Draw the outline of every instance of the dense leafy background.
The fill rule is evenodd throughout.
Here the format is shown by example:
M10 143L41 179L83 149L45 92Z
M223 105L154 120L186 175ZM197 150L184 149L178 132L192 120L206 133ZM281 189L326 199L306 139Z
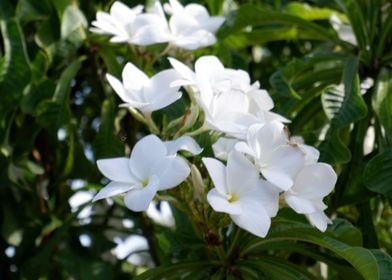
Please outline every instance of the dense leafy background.
M257 239L234 227L228 238L225 233L201 223L200 229L191 226L189 210L200 206L195 200L189 208L173 209L177 225L175 229L168 229L152 222L144 213L137 214L125 209L120 200L115 204L95 203L91 222L81 222L78 215L89 203L71 212L69 198L77 191L95 191L105 184L94 163L99 158L121 156L128 153L140 134L147 133L146 128L123 109L118 108L119 101L103 77L108 72L118 76L125 61L132 61L150 73L168 67L167 59L156 56L165 46L155 46L142 49L108 43L108 38L90 33L87 29L97 10L108 10L112 1L18 0L1 0L0 7L0 270L2 279L68 279L130 279L154 264L159 266L141 275L139 279L177 279L181 273L184 279L318 279L328 270L328 279L374 279L392 279L392 261L389 255L392 251L392 89L392 3L386 0L288 1L280 0L226 1L239 8L228 13L223 1L208 0L196 1L206 5L213 14L225 14L227 21L218 34L219 43L210 48L197 51L195 55L216 54L227 67L245 69L270 92L276 103L276 111L292 119L290 130L321 150L321 160L333 165L340 176L335 191L328 199L328 214L336 219L324 235L289 210L281 211L266 239ZM144 235L148 239L150 262L141 266L136 266L109 253L114 246L113 236L124 236ZM353 45L341 39L331 26L329 19L332 13L352 24L357 44ZM154 118L175 119L186 104L176 103ZM82 246L80 235L89 235L92 244ZM124 218L133 220L133 228L125 227L121 222ZM145 1L122 1L131 6ZM212 219L224 221L221 215L211 215ZM207 137L201 136L199 142L208 143ZM327 268L317 265L316 260L326 264ZM365 86L370 79L374 82Z

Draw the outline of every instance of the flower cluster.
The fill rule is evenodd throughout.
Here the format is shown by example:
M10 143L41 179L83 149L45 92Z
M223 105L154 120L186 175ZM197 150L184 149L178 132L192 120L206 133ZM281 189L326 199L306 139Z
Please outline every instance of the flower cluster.
M319 154L318 150L303 143L302 138L290 137L285 123L290 122L285 117L273 112L274 102L266 91L260 88L259 82L252 83L249 74L242 70L225 68L216 56L202 56L194 63L194 70L175 58L168 58L173 69L163 70L150 78L141 70L131 63L127 63L123 70L122 81L107 73L107 78L111 86L131 112L149 126L150 130L157 134L161 133L151 118L151 113L168 106L183 96L181 90L186 92L191 103L189 108L197 108L195 115L186 129L190 129L198 122L203 126L195 131L183 131L174 135L172 141L163 141L155 135L149 135L139 140L133 148L130 158L101 159L97 162L99 170L112 181L97 194L94 200L110 197L125 192L125 206L134 211L145 211L158 191L165 191L181 184L192 173L188 163L177 151L184 150L195 157L203 151L192 137L179 135L188 133L193 135L201 131L213 131L220 136L213 145L214 157L203 157L202 161L214 185L206 196L208 202L215 211L229 214L233 222L242 228L260 237L265 237L269 230L272 217L276 216L282 202L298 213L305 215L311 223L324 232L330 220L324 213L326 206L323 202L324 197L332 191L337 179L335 172L328 164L318 162ZM175 0L171 0L166 9L171 15L168 26L162 23L164 18L161 5L156 1L152 12L141 13L142 7L120 9L120 3L113 4L110 15L99 13L94 24L102 32L114 35L112 40L136 43L141 38L158 38L152 32L158 32L160 36L166 36L162 30L169 32L172 43L187 48L204 45L200 39L205 32L213 32L222 22L222 18L210 18L204 7L194 4L183 7ZM155 31L154 22L162 24ZM131 29L138 25L143 21L142 28Z
M114 2L110 9L110 13L98 12L96 20L91 23L94 27L90 30L99 34L105 34L112 35L111 41L119 43L128 43L143 46L161 43L167 43L178 48L189 50L194 50L203 47L210 46L216 42L216 38L214 34L223 23L224 18L217 16L210 16L208 12L204 6L197 4L189 4L184 7L176 0L171 0L162 7L160 1L155 1L152 6L147 9L143 12L144 7L141 5L131 8L119 2ZM164 10L171 17L167 20Z

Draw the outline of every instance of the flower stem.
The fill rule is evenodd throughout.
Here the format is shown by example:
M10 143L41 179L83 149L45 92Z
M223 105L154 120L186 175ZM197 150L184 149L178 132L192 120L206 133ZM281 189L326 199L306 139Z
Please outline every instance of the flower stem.
M152 133L157 134L157 135L160 134L160 130L159 129L155 123L152 117L151 112L147 113L144 113L144 118L145 116L146 123Z

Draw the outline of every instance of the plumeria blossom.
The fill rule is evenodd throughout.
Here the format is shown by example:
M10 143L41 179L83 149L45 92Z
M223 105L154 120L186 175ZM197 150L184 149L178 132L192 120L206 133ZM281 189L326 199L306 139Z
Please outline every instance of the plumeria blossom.
M166 22L162 17L154 13L142 13L143 6L139 5L133 8L132 9L120 2L116 1L113 4L110 9L110 13L101 12L97 12L97 19L91 23L93 26L90 30L95 33L113 35L110 41L119 43L126 42L137 45L149 45L159 43L167 42L170 36L165 28Z
M276 121L264 125L253 125L249 128L247 136L247 141L236 144L236 149L249 155L254 159L255 164L263 176L270 182L280 189L285 191L289 189L293 186L295 176L303 166L305 161L305 155L299 148L289 143L285 129L283 124Z
M121 157L123 158L102 159L97 161L98 168L111 182L106 186L95 196L93 201L114 196L125 192L124 202L126 206L133 211L142 211L146 210L157 192L175 187L185 180L190 173L190 168L184 159L175 153L169 153L165 144L156 135L150 135L143 138L137 142L132 151L130 158ZM173 148L173 151L183 149L179 146Z
M173 67L183 78L173 83L172 86L187 86L192 90L195 98L204 111L205 115L205 123L208 128L223 132L235 137L245 139L248 128L253 124L264 124L276 120L284 122L288 120L279 115L269 111L275 106L267 91L261 89L258 82L251 84L249 74L242 70L229 69L224 67L217 57L213 56L203 56L196 61L195 66L195 72L180 62L172 58L169 59Z
M189 4L184 7L176 0L171 0L165 6L165 10L171 15L169 21L167 20L160 2L156 0L152 6L148 8L146 12L142 12L144 7L140 4L132 9L120 2L114 2L110 9L110 13L98 12L96 20L92 22L93 27L90 30L95 33L112 35L111 42L124 43L128 43L143 46L160 43L168 43L172 46L188 50L194 50L203 47L210 46L216 42L216 38L214 34L224 21L224 18L219 16L210 16L207 10L204 6L197 4Z
M144 113L149 113L163 108L173 103L181 97L181 92L178 91L179 87L170 86L172 82L176 80L179 77L176 71L172 69L162 71L150 78L143 72L131 63L127 63L122 72L122 82L113 76L109 74L105 76L114 90L122 100L125 103L120 106L132 107L137 109Z
M229 214L234 223L240 227L260 237L265 237L268 232L271 222L271 217L276 216L279 206L278 202L279 196L278 191L269 182L260 179L258 170L252 164L245 156L238 152L234 151L228 156L227 167L217 160L212 158L203 158L203 162L206 167L215 187L209 191L207 198L208 202L215 211Z
M289 190L284 193L284 196L287 203L294 211L301 214L305 214L311 224L318 228L321 231L325 231L330 220L323 212L327 207L323 202L323 198L332 191L337 180L337 176L336 174L330 165L323 163L314 163L304 166L303 168L297 175L295 179L294 184Z
M193 3L183 6L176 0L169 0L169 3L165 4L165 9L171 16L169 20L169 25L171 33L171 44L179 48L189 50L193 50L212 45L216 42L216 38L214 34L223 23L225 18L218 16L210 16L206 8L202 5Z

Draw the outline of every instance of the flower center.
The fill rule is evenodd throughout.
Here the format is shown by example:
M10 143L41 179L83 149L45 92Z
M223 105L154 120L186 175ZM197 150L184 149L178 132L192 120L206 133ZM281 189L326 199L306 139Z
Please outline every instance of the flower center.
M229 194L227 196L227 201L230 203L232 203L238 200L238 198L237 194L233 193Z
M149 181L149 179L147 178L145 179L144 179L141 181L142 187L146 187L148 185Z

